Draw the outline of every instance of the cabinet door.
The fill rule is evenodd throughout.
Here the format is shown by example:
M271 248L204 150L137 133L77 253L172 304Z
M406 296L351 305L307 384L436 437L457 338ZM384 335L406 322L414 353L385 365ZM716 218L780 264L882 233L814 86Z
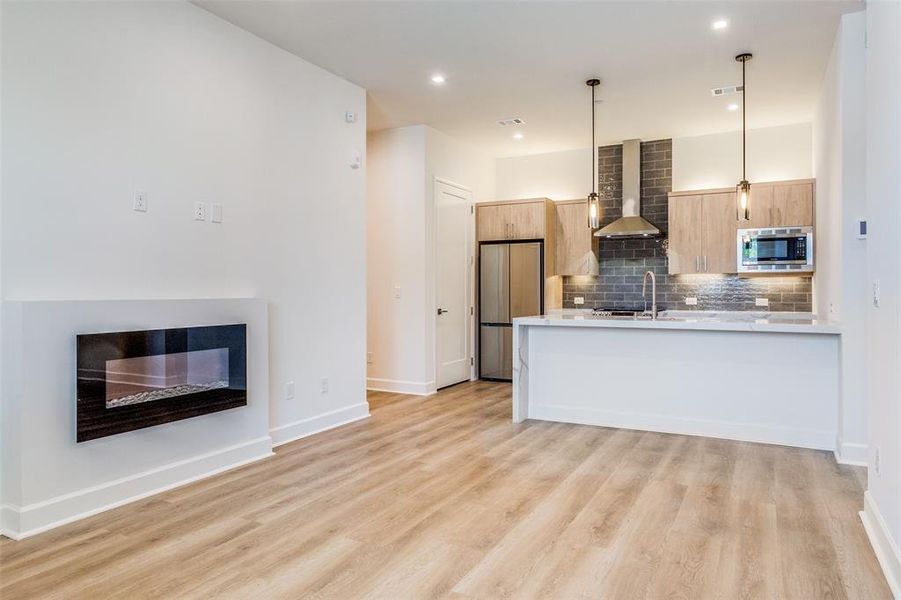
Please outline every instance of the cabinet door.
M518 204L512 204L503 206L507 209L507 219L510 224L512 233L512 239L524 240L529 239L543 239L545 235L545 227L546 205L543 201Z
M556 224L556 274L561 275L598 275L598 261L592 249L593 231L588 226L588 206L586 202L560 204L556 206L557 215Z
M749 221L737 221L737 229L748 229L772 227L773 223L774 199L774 185L756 185L752 184L751 190L751 212ZM735 210L736 201L733 193L733 220L737 220L737 214Z
M737 244L736 239L738 224L736 218L736 209L735 194L731 192L703 195L703 221L698 226L703 228L703 249L701 261L701 271L708 273L737 273Z
M774 194L772 218L771 226L776 227L801 226L813 226L813 185L809 183L778 185L774 187Z
M510 238L509 215L508 205L488 205L486 206L477 206L477 219L478 241L493 241L506 239Z
M669 215L668 219L669 233L668 261L670 274L696 273L700 271L700 258L703 253L703 195L691 195L674 197L669 199Z

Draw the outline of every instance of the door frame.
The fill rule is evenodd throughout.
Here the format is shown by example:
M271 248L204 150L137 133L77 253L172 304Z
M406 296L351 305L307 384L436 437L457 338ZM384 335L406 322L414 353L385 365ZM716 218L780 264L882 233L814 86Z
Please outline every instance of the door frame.
M470 358L470 381L474 381L476 377L475 355L474 346L476 321L475 306L475 268L476 259L475 250L477 243L475 239L475 200L473 190L466 186L438 176L434 176L432 184L432 211L435 216L432 226L433 252L432 270L435 275L432 292L433 302L431 314L434 345L433 350L433 361L435 372L435 385L437 389L439 358L437 352L437 310L438 306L437 291L438 262L437 237L439 224L437 219L438 185L442 184L459 190L468 193L470 198L470 217L467 223L467 228L470 242L469 247L469 258L468 279L470 311L467 332L467 347Z

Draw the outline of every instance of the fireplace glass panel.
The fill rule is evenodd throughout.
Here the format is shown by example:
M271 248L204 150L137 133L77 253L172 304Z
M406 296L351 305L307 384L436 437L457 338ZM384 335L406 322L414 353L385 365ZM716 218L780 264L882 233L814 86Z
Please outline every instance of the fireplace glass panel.
M229 387L229 352L227 347L203 350L109 360L106 361L106 407L110 408L185 396L190 394Z
M77 365L76 370L77 412L76 441L81 442L246 406L248 401L246 323L181 328L76 334Z

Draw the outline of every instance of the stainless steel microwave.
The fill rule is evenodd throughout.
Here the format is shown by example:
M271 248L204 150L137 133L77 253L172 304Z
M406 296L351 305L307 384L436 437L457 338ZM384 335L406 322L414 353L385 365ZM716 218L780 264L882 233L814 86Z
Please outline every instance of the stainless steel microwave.
M779 227L781 228L739 229L737 233L737 269L739 273L772 272L814 272L814 247L812 227Z

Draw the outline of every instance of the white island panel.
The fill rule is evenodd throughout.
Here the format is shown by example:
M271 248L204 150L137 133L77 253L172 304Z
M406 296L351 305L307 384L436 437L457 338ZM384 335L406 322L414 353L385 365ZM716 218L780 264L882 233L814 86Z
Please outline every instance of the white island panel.
M837 438L839 336L759 331L732 331L642 327L556 325L554 320L522 319L514 326L514 420L535 419L696 435L833 450Z

